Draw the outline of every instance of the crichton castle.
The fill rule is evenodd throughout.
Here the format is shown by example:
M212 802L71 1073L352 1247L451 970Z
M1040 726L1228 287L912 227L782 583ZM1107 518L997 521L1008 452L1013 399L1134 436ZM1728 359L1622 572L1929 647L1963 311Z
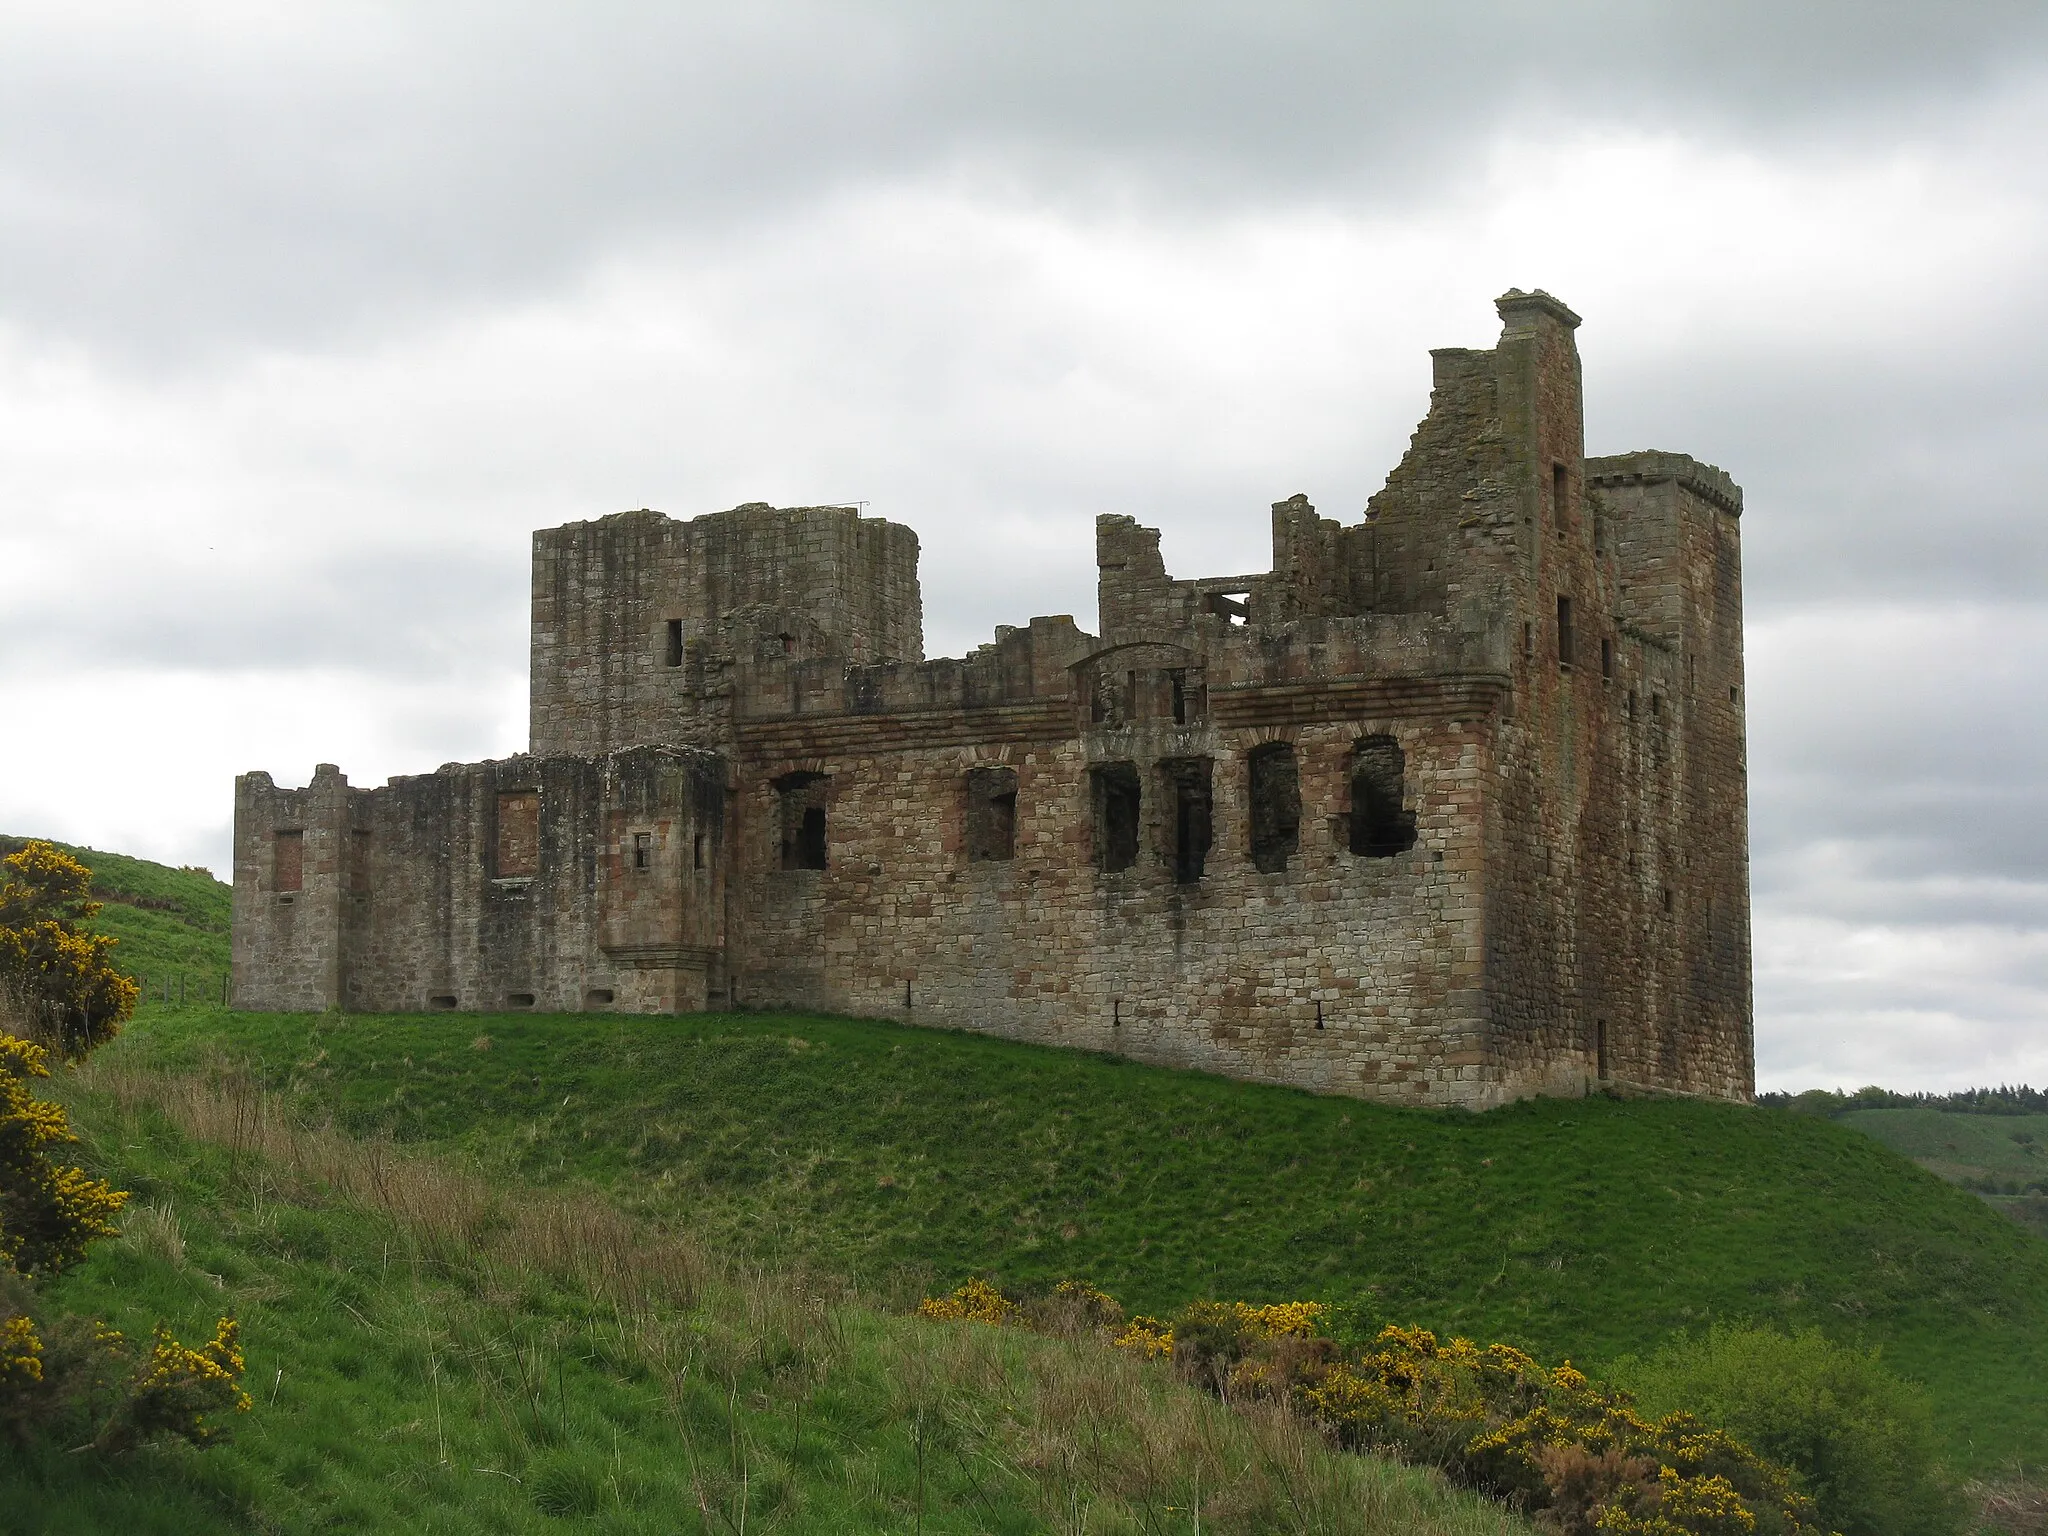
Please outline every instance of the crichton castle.
M1360 524L1326 520L1301 496L1274 505L1270 572L1177 580L1163 568L1157 532L1120 515L1098 518L1099 633L1060 615L1004 627L966 659L924 660L916 534L849 508L743 506L686 521L638 510L533 535L530 752L355 789L329 764L297 791L250 772L236 786L232 996L247 1010L673 1010L785 1008L895 1017L1364 1098L1481 1107L1531 1093L1576 1094L1601 1081L1740 1099L1753 1089L1738 489L1724 472L1674 452L1585 457L1576 315L1548 294L1503 296L1495 348L1436 350L1430 411Z

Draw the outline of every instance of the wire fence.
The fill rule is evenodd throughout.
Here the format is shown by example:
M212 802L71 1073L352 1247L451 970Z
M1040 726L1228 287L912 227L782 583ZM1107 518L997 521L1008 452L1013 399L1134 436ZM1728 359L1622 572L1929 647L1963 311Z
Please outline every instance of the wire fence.
M134 977L141 990L143 1002L167 1005L210 1004L228 1005L231 994L231 974L223 971L174 969L155 973L137 973Z

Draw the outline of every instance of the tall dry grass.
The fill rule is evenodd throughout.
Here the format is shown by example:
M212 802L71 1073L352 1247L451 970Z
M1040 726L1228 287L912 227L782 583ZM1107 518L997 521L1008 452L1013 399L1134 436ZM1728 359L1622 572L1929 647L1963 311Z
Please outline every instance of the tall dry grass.
M805 1483L804 1439L823 1387L868 1392L913 1449L912 1527L921 1530L930 1479L969 1487L990 1521L1022 1506L1059 1533L1294 1532L1333 1536L1527 1531L1511 1513L1455 1492L1432 1474L1334 1450L1308 1423L1272 1403L1231 1409L1161 1370L1107 1349L1076 1320L1069 1338L970 1324L932 1324L889 1312L881 1298L826 1277L749 1269L712 1252L688 1233L647 1229L594 1195L510 1187L444 1159L301 1120L244 1073L227 1066L183 1075L92 1062L71 1075L65 1089L107 1100L126 1116L161 1114L185 1134L226 1150L239 1188L258 1200L346 1200L387 1217L418 1246L419 1258L488 1291L516 1295L521 1277L538 1276L589 1295L616 1318L618 1337L667 1387L699 1514L705 1530L805 1529L804 1508L838 1495ZM508 1423L545 1380L544 1366L502 1343L458 1338L468 1324L422 1318L421 1329L473 1354L495 1351ZM845 1498L883 1497L883 1457L841 1445ZM722 1432L708 1435L683 1407L687 1393L709 1389L725 1407ZM774 1432L762 1432L761 1405L773 1407Z

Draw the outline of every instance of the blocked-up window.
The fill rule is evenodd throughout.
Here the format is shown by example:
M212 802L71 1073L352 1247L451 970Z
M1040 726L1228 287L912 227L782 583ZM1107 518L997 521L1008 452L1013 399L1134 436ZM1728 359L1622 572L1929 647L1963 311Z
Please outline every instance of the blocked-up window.
M497 878L529 877L536 873L538 865L538 820L540 797L535 791L510 791L498 795L494 868Z
M372 866L373 834L369 829L357 828L351 831L349 842L349 891L356 896L368 896L372 889Z
M1405 755L1395 739L1386 734L1362 738L1355 743L1351 772L1350 852L1361 857L1387 857L1412 849L1416 840L1415 814L1405 807Z
M1171 798L1172 859L1176 882L1198 882L1203 876L1206 858L1212 843L1212 760L1207 758L1164 759L1158 767Z
M303 889L303 832L298 830L281 830L274 833L273 848L273 890L280 892L297 892Z
M1300 789L1298 764L1294 748L1286 742L1271 742L1253 750L1249 758L1250 845L1255 868L1262 873L1283 872L1298 847L1300 814Z
M828 777L822 773L805 771L786 774L772 782L777 793L780 843L780 867L785 870L811 869L820 870L827 868L827 830L826 807Z
M1139 840L1142 794L1136 766L1130 762L1106 763L1091 770L1095 853L1099 868L1108 873L1128 869L1136 862Z
M1556 631L1557 647L1557 659L1560 669L1570 669L1574 660L1574 643L1572 601L1569 596L1559 596L1556 601L1557 607Z
M971 769L966 776L966 810L965 843L968 862L1011 860L1014 854L1017 788L1016 770L998 765Z

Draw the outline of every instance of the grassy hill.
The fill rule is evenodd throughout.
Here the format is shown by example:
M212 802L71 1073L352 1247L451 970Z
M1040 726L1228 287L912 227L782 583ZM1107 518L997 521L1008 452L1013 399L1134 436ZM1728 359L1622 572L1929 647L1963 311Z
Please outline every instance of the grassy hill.
M1863 1133L1813 1116L1688 1101L1537 1100L1484 1115L1390 1109L977 1037L858 1021L766 1016L268 1016L158 1008L105 1053L111 1059L181 1069L234 1057L306 1111L464 1156L499 1176L599 1188L657 1221L682 1222L741 1253L866 1277L907 1268L947 1285L974 1271L1024 1283L1086 1277L1141 1311L1165 1311L1192 1297L1332 1300L1365 1325L1385 1318L1516 1343L1593 1368L1719 1318L1770 1320L1881 1348L1892 1367L1927 1384L1964 1466L2048 1458L2048 1244Z
M229 935L232 889L201 868L176 869L148 861L79 846L55 843L93 870L93 895L105 905L92 927L119 940L114 960L127 974L143 979L151 995L159 997L167 976L175 998L181 977L191 1000L220 997L221 980L229 971ZM17 850L27 839L0 835L0 855Z
M1528 1524L1431 1474L1337 1451L1283 1418L1238 1415L1169 1375L1101 1347L1005 1330L923 1323L843 1288L737 1271L687 1244L635 1232L604 1206L481 1181L459 1168L287 1124L242 1100L95 1065L57 1084L83 1134L86 1164L134 1194L122 1230L52 1288L49 1300L144 1340L160 1321L185 1339L204 1339L223 1312L241 1320L253 1412L231 1418L228 1440L202 1453L177 1445L115 1459L68 1454L62 1442L21 1451L0 1435L0 1531L70 1536L355 1530L457 1533L742 1531L992 1533L1182 1529L1196 1497L1217 1536L1311 1529L1354 1536L1517 1536Z

